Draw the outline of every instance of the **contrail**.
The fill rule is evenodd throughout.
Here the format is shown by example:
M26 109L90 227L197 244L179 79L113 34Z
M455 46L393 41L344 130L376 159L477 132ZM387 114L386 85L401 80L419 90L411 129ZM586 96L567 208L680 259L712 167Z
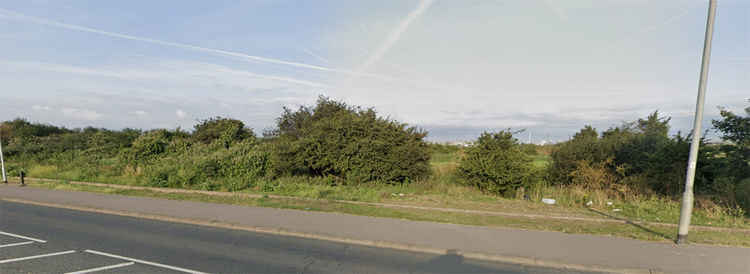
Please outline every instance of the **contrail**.
M325 63L330 64L330 62L328 59L324 58L305 48L302 48L302 51L315 58L320 61Z
M5 18L23 21L49 26L79 31L93 33L118 38L180 48L191 50L241 58L256 61L268 63L284 65L315 70L331 72L341 73L359 76L363 76L388 80L394 79L387 76L364 73L344 70L334 69L326 67L288 61L244 54L240 53L191 45L160 40L118 33L106 31L78 25L68 24L54 21L42 18L30 16L0 8L0 12L8 14Z
M681 12L671 17L659 24L657 24L646 28L636 33L638 34L642 34L650 32L655 30L663 26L668 25L680 19L690 13L690 9L686 7L681 10Z
M151 78L151 76L137 75L130 75L113 71L99 70L78 67L65 65L38 63L27 63L13 62L0 59L0 64L8 66L12 66L20 68L41 70L48 71L74 74L95 76L117 78L123 79L138 78ZM213 68L213 71L223 73L241 75L254 78L283 82L313 87L324 88L331 88L328 85L320 83L281 76L259 74L241 70L233 70L222 67Z
M656 30L660 28L673 23L678 20L687 15L691 12L690 7L683 7L680 12L668 18L660 23L649 26L642 29L638 31L630 33L625 35L625 38L621 39L617 42L612 43L608 46L603 47L600 49L608 51L616 46L620 43L629 40L638 35L645 34Z
M410 13L408 15L389 35L387 39L380 46L359 68L357 71L364 72L373 64L379 61L392 46L399 40L401 36L412 22L421 16L432 4L434 0L421 0L417 8Z

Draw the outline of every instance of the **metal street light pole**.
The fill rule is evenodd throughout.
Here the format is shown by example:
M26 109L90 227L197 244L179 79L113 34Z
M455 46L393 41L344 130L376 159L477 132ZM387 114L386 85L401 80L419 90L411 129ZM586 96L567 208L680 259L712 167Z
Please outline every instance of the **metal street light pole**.
M698 95L694 124L685 184L685 189L683 194L678 233L677 244L683 244L687 243L687 238L693 207L694 200L693 187L694 183L698 152L701 139L701 131L707 82L712 40L716 10L717 0L710 0L708 14L705 36Z

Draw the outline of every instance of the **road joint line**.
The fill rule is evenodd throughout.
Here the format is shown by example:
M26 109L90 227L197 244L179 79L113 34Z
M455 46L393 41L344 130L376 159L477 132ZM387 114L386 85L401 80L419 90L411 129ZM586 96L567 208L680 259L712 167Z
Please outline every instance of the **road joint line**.
M32 241L42 243L46 243L46 241L30 237L20 235L2 231L0 231L0 235L4 235L14 237Z
M164 268L177 271L194 274L208 274L203 272L192 270L184 268L163 264L142 260L132 258L103 252L99 251L89 250L88 249L83 252L114 258L125 260L148 265Z
M53 256L64 255L73 253L77 252L74 250L71 250L67 251L60 252L45 254L32 256L17 258L12 259L0 260L0 264L2 264L20 261L35 259L49 257Z
M26 241L28 242L23 242L15 243L0 245L0 248L9 247L18 246L23 245L36 243L33 241Z
M73 272L69 272L65 274L82 274L95 272L99 271L112 269L119 268L132 265L136 263L131 261L131 262L122 263L118 264L100 267L83 270Z

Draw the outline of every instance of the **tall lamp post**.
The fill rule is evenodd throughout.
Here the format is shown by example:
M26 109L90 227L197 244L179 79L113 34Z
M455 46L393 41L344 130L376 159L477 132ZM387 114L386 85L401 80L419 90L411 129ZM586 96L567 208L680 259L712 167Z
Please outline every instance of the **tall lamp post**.
M691 144L684 191L682 201L677 241L678 244L686 244L693 207L694 201L694 197L693 188L697 163L697 159L701 138L701 131L707 82L712 40L713 34L717 0L710 0L705 35L698 94Z

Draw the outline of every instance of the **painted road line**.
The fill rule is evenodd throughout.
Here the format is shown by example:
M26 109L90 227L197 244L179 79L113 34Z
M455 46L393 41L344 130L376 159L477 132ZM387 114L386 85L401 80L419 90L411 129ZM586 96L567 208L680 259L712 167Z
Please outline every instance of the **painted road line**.
M0 231L0 235L4 235L19 238L29 240L41 243L46 243L46 241L34 238L24 236L6 232Z
M77 271L75 272L69 272L65 274L81 274L88 273L105 270L123 267L128 266L135 264L134 262L127 262L125 263L117 264L95 268Z
M168 269L187 273L196 274L208 274L203 272L182 268L153 262L141 260L136 259L103 252L91 250L84 250L86 252L103 256L125 260L149 265Z
M25 257L12 259L0 260L0 264L9 263L19 261L29 260L34 259L48 257L62 255L68 254L76 252L75 250L69 250L71 251L67 251L54 253Z
M14 243L10 244L0 245L0 248L9 247L24 245L29 244L36 243L33 241L30 241L26 242Z

